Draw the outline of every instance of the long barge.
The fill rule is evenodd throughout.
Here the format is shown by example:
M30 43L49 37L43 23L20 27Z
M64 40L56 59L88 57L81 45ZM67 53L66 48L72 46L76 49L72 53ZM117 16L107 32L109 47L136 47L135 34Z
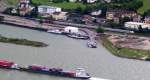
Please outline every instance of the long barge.
M89 38L89 36L87 35L75 34L70 33L66 35L68 36L68 37L76 39L81 39L88 40Z
M30 65L26 67L21 66L13 62L8 61L0 60L0 68L2 68L14 70L23 71L33 73L37 73L41 74L52 75L64 77L76 78L83 79L89 79L90 77L91 76L87 73L86 73L84 69L80 68L76 69L76 71L71 71L65 70L58 68L49 68L41 66L35 65Z

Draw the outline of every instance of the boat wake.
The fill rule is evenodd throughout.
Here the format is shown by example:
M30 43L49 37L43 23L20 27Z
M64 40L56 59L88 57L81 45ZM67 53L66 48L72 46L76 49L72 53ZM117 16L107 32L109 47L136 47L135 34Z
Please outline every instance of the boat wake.
M88 80L109 80L111 79L106 79L94 77L92 77Z

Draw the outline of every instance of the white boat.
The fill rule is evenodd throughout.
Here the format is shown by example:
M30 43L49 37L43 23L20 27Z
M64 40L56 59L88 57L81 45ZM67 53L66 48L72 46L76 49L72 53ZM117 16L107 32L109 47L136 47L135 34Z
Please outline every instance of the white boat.
M87 44L88 47L91 48L97 48L97 43L94 41L88 41Z
M58 29L51 29L53 30L49 30L46 32L50 33L59 34L63 34L61 33L63 32Z
M68 35L67 33L67 36L73 38L78 39L82 39L86 40L89 39L89 36L78 34L73 34L69 33Z
M88 80L112 80L110 79L106 79L94 77L92 77Z

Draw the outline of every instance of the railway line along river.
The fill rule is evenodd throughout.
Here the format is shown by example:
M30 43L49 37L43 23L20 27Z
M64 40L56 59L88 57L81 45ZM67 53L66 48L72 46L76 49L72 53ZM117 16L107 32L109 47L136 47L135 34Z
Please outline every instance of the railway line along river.
M86 41L82 40L78 40L59 35L50 34L45 32L28 29L4 25L0 25L0 34L7 37L20 38L24 38L30 40L38 41L43 42L50 45L48 47L38 48L34 47L17 45L4 43L0 43L0 59L5 60L13 61L17 63L22 65L37 64L46 66L51 67L55 67L62 68L68 70L73 70L80 67L85 68L85 70L93 76L96 77L104 78L114 80L149 80L150 78L150 62L128 59L121 58L114 56L109 52L100 44L99 43L98 48L94 49L89 48L88 49L86 45L85 47ZM0 69L0 80L74 80L76 79L65 78L53 76L42 75L16 71Z

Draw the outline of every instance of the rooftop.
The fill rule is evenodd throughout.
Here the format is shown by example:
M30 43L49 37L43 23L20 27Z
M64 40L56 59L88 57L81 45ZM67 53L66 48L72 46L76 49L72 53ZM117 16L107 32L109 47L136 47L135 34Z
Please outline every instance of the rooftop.
M43 5L41 5L37 7L44 8L59 8L61 7L56 7Z

